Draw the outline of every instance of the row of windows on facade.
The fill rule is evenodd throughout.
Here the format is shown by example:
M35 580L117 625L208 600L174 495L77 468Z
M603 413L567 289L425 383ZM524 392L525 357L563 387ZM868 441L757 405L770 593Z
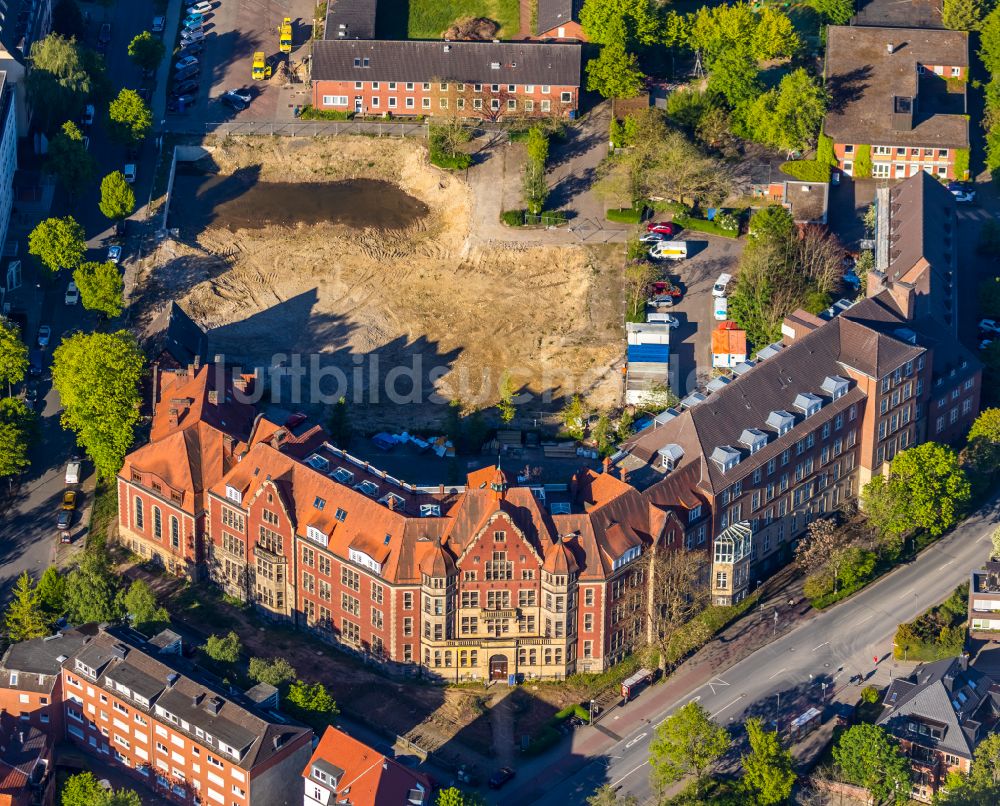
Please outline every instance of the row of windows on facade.
M946 177L949 169L947 165L921 165L893 162L876 161L872 163L871 174L872 178L893 178L900 179L917 175L920 169L929 174ZM854 162L846 159L843 163L843 172L848 175L853 175Z
M171 501L178 504L183 503L183 493L170 487L169 496ZM143 485L143 475L141 471L133 469L131 473L131 481L136 484ZM163 487L161 483L155 480L150 482L149 486L152 491L158 494L163 494Z
M138 530L145 531L144 500L137 496L134 500L134 518L133 523ZM160 507L152 505L152 534L154 539L161 540L163 536L162 525L162 513ZM175 516L171 515L169 519L170 525L170 536L171 546L176 549L180 547L180 538L179 519Z
M949 412L947 416L947 426L945 415L937 416L935 424L935 429L938 434L945 430L948 425L954 425L959 418L959 407L955 406ZM966 416L972 413L972 399L965 399L961 405L961 416Z
M488 107L492 112L504 109L508 111L517 111L519 107L518 100L514 98L490 98ZM322 95L322 103L323 107L349 107L349 95ZM523 111L534 112L536 103L534 99L521 99ZM386 98L386 109L401 109L395 95ZM538 102L538 111L551 112L551 100L543 99ZM402 108L416 110L416 98L406 96ZM381 109L381 99L377 96L369 98L368 109ZM471 106L472 110L481 110L485 108L483 98L473 98ZM425 97L421 99L420 109L429 111L432 107L430 98ZM455 101L455 109L466 110L466 99L458 97ZM449 98L439 98L438 109L449 110ZM560 99L562 103L572 103L572 93L563 92ZM363 101L362 96L354 96L354 106L359 112Z
M424 665L430 668L473 668L478 667L479 651L474 649L466 650L434 650L424 647ZM525 648L520 646L517 651L517 662L520 667L537 667L540 659L544 666L561 666L564 662L564 652L562 647ZM592 657L593 643L585 640L583 649L585 658ZM565 654L567 664L575 659L575 648L571 645Z
M950 153L949 149L894 146L871 145L871 156L895 156L900 158L948 160ZM850 155L855 153L855 145L848 144L844 146L845 154Z

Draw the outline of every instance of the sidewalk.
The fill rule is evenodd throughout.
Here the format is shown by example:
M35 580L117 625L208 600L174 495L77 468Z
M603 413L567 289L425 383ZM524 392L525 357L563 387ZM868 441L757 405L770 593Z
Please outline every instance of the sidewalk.
M163 41L166 47L166 54L157 71L155 88L151 100L151 109L154 123L153 130L158 133L164 130L166 111L166 102L168 83L173 57L174 44L176 40L181 17L181 0L170 0L165 15L165 27L163 33Z
M595 727L585 727L577 731L569 742L562 743L552 752L517 768L526 785L516 792L517 799L529 803L557 782L574 774L590 764L623 738L645 725L652 725L650 717L670 708L711 680L717 672L734 664L816 615L802 594L802 579L797 575L793 566L787 566L762 585L762 599L754 608L726 628L681 666L662 683L642 693L633 701L605 712ZM779 615L776 623L774 613Z

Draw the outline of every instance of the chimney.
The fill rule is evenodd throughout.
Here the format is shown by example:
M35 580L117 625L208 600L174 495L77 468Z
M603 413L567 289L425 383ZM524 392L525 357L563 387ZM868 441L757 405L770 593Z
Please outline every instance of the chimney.
M396 500L394 496L390 495L387 500L388 508L392 511L396 511Z
M621 481L624 483L628 483L628 479L629 473L625 468L622 468L621 473Z
M200 355L195 355L193 362L193 367L196 372L199 369L201 364L201 360Z
M962 671L967 671L969 658L968 654L963 652L958 658L959 666Z
M603 473L607 474L610 470L611 464L611 460L609 456L605 456L602 462Z
M208 403L212 405L218 405L219 401L219 394L217 390L212 390L208 392L207 397Z
M155 414L155 410L159 395L159 362L153 361L151 368L151 381L152 385L151 392L151 398L152 408Z

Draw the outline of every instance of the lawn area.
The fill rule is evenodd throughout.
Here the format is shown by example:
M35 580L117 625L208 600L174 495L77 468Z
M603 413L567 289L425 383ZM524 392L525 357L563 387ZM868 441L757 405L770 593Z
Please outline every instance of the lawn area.
M457 20L467 17L492 19L500 26L497 37L503 39L510 39L516 36L519 30L519 0L384 0L378 4L377 33L384 38L440 39L447 28Z

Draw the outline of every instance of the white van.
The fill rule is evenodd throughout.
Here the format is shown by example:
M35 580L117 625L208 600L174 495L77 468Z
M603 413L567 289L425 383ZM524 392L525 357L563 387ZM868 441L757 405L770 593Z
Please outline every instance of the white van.
M184 29L181 34L181 38L184 43L190 43L199 42L205 39L205 33L201 30L196 30Z
M73 458L67 465L65 475L65 484L68 485L80 484L81 464L79 459Z
M728 284L732 281L732 276L727 273L721 273L713 287L712 293L713 297L722 297L726 296Z
M684 260L687 256L687 245L685 241L661 241L654 244L649 251L650 258L658 260L662 259L671 260Z
M714 298L714 317L716 320L723 321L728 319L728 300L725 296Z

